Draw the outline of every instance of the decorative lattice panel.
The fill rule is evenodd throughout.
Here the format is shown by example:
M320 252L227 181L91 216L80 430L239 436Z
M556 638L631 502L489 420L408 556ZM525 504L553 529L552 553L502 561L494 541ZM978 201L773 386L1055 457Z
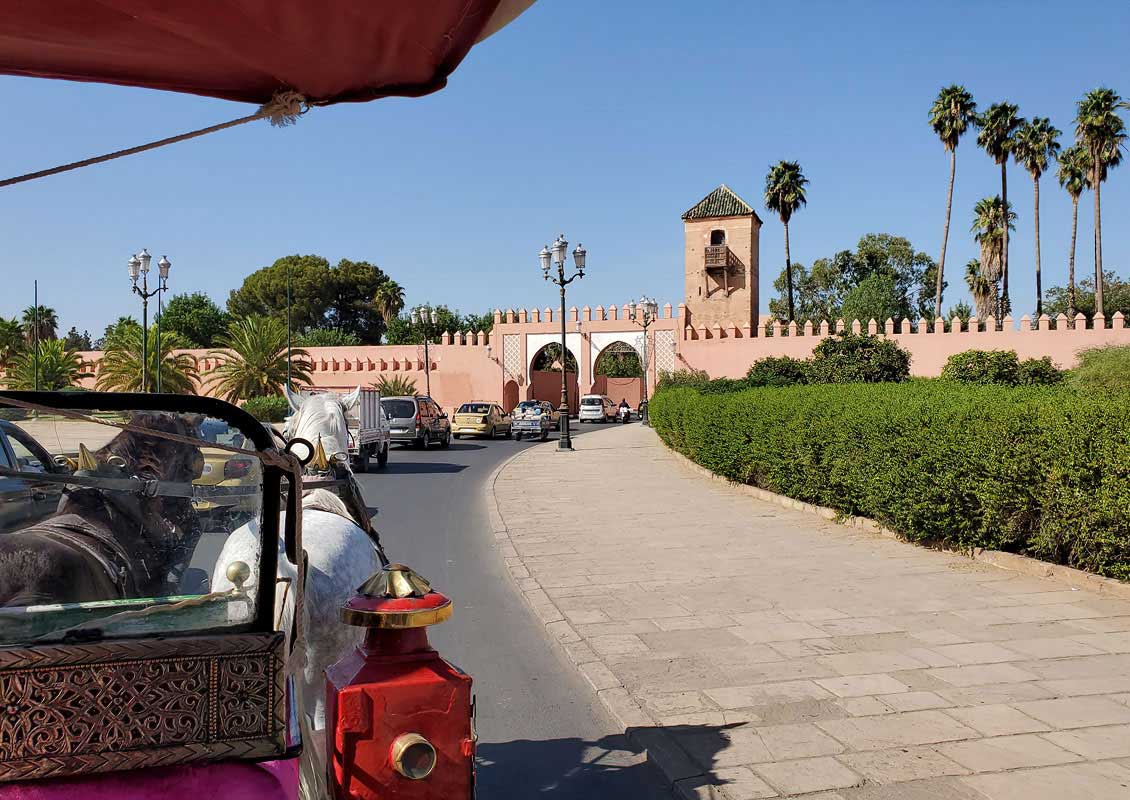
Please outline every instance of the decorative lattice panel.
M675 331L666 329L655 330L654 339L655 350L654 357L655 368L657 372L673 372L675 368Z
M523 375L520 336L516 334L512 334L503 336L503 362L506 373L510 376L516 378Z

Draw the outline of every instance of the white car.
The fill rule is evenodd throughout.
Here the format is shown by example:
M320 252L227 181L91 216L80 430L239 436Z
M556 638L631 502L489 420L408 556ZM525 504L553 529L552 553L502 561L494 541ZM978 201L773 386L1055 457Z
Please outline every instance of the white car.
M617 408L607 396L590 394L582 397L580 401L580 408L578 418L580 422L604 423L617 420Z

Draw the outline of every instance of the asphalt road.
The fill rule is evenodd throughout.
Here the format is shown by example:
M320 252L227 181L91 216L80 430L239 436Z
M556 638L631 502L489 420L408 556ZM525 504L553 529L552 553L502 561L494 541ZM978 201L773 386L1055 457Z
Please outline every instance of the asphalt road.
M530 446L557 447L556 435L543 445L501 439L453 441L449 449L415 450L394 446L386 469L358 476L368 504L380 508L376 523L390 558L409 564L454 600L456 609L451 620L428 631L435 648L474 677L478 711L479 799L492 800L550 795L555 798L638 800L671 800L656 770L632 751L587 684L534 617L506 571L490 531L483 495L485 482L497 466L519 450ZM584 425L578 435L600 435L600 427Z

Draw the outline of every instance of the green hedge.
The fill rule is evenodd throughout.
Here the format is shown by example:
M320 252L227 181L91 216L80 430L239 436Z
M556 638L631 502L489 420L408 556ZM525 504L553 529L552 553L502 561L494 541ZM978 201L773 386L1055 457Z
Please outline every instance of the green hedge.
M926 380L899 384L768 387L708 396L692 388L673 388L658 392L650 403L650 421L666 444L719 475L839 511L874 518L911 540L964 548L980 547L1018 552L1114 577L1130 580L1130 398L1097 397L1068 389L962 385L948 381Z
M261 421L272 423L282 423L289 413L289 407L286 398L281 395L250 398L240 406L257 419Z

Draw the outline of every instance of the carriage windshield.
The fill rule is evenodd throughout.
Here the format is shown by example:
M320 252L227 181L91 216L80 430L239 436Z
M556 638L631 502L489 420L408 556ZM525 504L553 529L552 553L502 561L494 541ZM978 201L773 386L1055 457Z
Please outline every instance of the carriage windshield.
M249 433L224 420L180 411L77 411L84 419L12 407L0 396L0 645L193 632L249 627L256 619L265 474Z

